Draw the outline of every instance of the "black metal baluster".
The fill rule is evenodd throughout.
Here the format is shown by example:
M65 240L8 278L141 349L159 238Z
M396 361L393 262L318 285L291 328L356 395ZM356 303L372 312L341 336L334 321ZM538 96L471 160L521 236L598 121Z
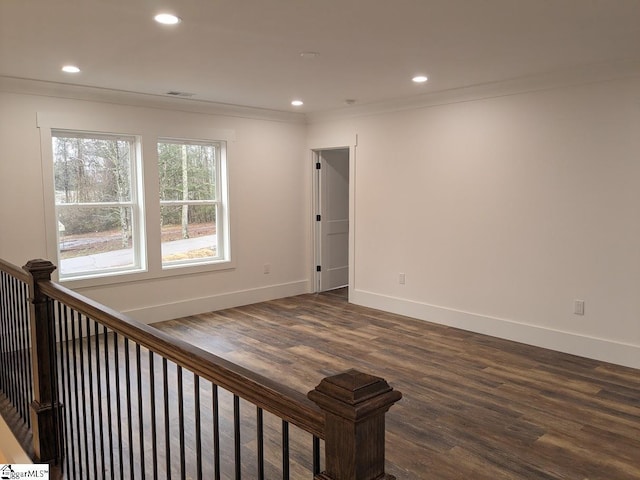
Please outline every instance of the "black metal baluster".
M234 442L235 464L235 476L236 480L241 480L241 447L240 424L240 404L239 397L234 394L233 397L234 430Z
M214 461L214 476L215 480L220 480L220 443L219 420L218 386L212 383L212 400L213 422L213 439Z
M69 437L68 427L70 410L68 399L68 391L65 384L69 377L68 368L68 345L65 332L66 328L66 315L61 303L57 302L58 343L60 351L60 386L59 391L62 391L63 414L64 418L62 420L63 429L62 430L64 450L64 463L63 472L69 472L70 468L70 450L68 441Z
M26 397L26 382L25 382L27 367L27 363L25 362L23 337L25 328L29 326L25 324L23 312L20 302L20 282L16 280L14 290L14 304L16 311L16 362L19 366L19 370L16 372L17 376L17 389L19 393L18 401L20 405L20 409L23 413L22 419L25 419L30 416L29 406L29 402Z
M165 451L166 473L167 480L171 480L171 466L170 431L169 408L168 383L168 376L167 359L163 357L163 383L164 405L164 419L165 441Z
M290 467L289 454L289 424L286 420L282 420L282 462L283 480L289 480L290 473L289 471Z
M79 474L82 475L83 456L82 453L82 434L80 422L81 418L87 418L85 417L81 417L80 412L80 407L78 377L78 357L77 346L76 325L77 327L76 312L71 309L71 322L73 361L74 383L73 388L75 400L75 412L77 436L78 458L78 466Z
M21 418L25 418L29 414L29 410L25 409L25 405L21 380L23 373L23 365L21 361L21 355L20 332L22 324L18 307L19 283L17 280L13 282L13 287L11 296L14 304L14 310L15 314L14 319L14 326L13 339L15 347L13 354L15 358L16 369L15 373L16 405L18 411L21 412Z
M116 393L116 412L117 434L118 435L117 440L119 456L119 467L120 479L124 478L123 437L122 439L122 423L121 400L120 384L119 361L118 334L114 332L113 336L114 354L114 358Z
M15 348L13 352L16 368L14 379L16 394L16 409L20 412L23 419L29 414L29 410L25 409L24 394L22 386L23 368L21 350L20 335L20 331L22 328L22 324L19 311L17 307L18 303L19 287L18 281L14 281L11 295L13 300L15 313L13 326L14 330L12 335Z
M28 379L27 383L28 387L27 392L27 401L30 403L33 396L33 388L32 365L30 354L31 344L31 335L28 300L28 288L27 284L22 284L22 304L25 311L24 315L25 321L25 329L27 336L27 346L26 357L28 366L27 371ZM27 416L27 424L30 429L31 427L31 417L29 413Z
M22 296L23 290L20 283L17 282L15 307L17 311L18 323L19 362L21 366L20 369L20 387L21 397L20 401L21 405L21 410L26 414L22 417L25 422L29 416L29 407L30 399L27 394L28 390L27 378L30 367L28 360L28 354L27 331L29 327L25 313L25 309L22 300Z
M197 479L201 480L203 472L202 461L202 448L201 425L200 396L200 377L194 374L194 407L195 413L196 457L196 471Z
M3 392L7 398L10 398L10 380L11 376L10 371L10 361L9 357L10 353L9 343L10 331L10 316L11 308L9 294L9 283L10 277L3 272L3 282L2 291L3 295L2 300L2 321L0 325L0 345L2 356L1 368L2 374L2 388Z
M87 359L88 378L89 396L90 423L91 433L92 456L93 462L93 478L97 480L98 476L98 472L97 465L98 461L97 457L96 440L96 424L94 400L95 399L93 381L92 355L91 340L91 325L89 317L85 317L86 337Z
M20 392L17 381L17 376L20 371L20 367L17 356L18 350L16 339L16 332L18 329L18 315L15 308L16 284L15 278L10 284L8 294L11 304L11 320L9 324L9 333L7 337L9 341L9 360L11 363L10 390L10 401L18 412L21 418L25 418L25 414L20 396Z
M131 395L131 373L130 364L129 341L127 337L124 337L124 346L123 346L125 358L125 392L127 411L127 426L129 457L129 479L133 480L135 476L134 455L133 448L132 410Z
M61 392L59 376L61 351L59 355L59 343L56 342L56 322L59 322L55 315L55 302L49 297L47 303L48 314L50 319L52 319L51 332L51 339L50 350L52 357L50 363L52 383L53 402L54 412L53 418L54 422L56 435L55 440L56 443L55 448L56 457L55 464L61 467L62 455L64 452L64 443L63 426L64 422L61 398L60 399Z
M313 443L312 447L313 451L313 475L314 477L319 474L321 470L320 461L320 438L314 435L313 438Z
M136 359L137 381L138 405L138 417L139 439L140 456L141 478L145 479L146 474L145 461L144 436L143 407L143 401L141 367L141 352L140 345L136 343Z
M7 365L5 358L5 350L6 352L5 342L8 337L5 332L5 327L7 323L7 313L9 309L7 301L7 289L6 282L7 276L4 272L0 272L0 352L0 389L2 389L3 393L6 392L6 380L8 376L6 371Z
M150 402L151 424L152 455L153 480L158 480L157 450L157 436L155 390L155 379L154 356L153 352L149 350L149 361L150 383Z
M14 284L12 296L14 303L15 315L14 330L13 335L15 348L14 352L16 368L15 375L16 399L16 406L18 411L22 412L21 418L26 418L30 413L28 408L25 408L27 404L24 400L24 395L22 379L24 374L24 365L22 361L22 354L20 332L22 329L22 323L18 307L19 285L17 281ZM51 355L55 356L53 350L50 350ZM55 394L54 389L52 385L52 394ZM49 368L53 368L51 364ZM54 342L52 337L51 342ZM49 377L53 379L55 377Z
M15 308L17 287L17 283L15 280L11 283L11 287L9 295L12 302L12 316L10 337L9 337L11 344L11 356L14 367L12 376L13 396L12 403L20 415L21 419L25 417L25 413L22 407L22 398L20 390L19 378L21 365L20 364L18 354L19 350L18 341L18 336L19 322L18 313Z
M256 407L256 411L257 421L256 419L257 439L256 437L257 444L258 480L264 480L264 432L263 413L263 409L259 407Z
M103 415L102 398L102 381L100 357L100 334L99 325L95 320L93 323L95 339L95 354L96 376L98 411L99 441L100 448L99 452L101 464L101 477L105 479L106 470L105 455ZM105 389L109 390L109 385L107 384Z
M81 459L76 460L76 440L79 434L78 417L74 421L73 408L77 403L74 406L72 392L78 392L72 388L72 376L75 385L77 375L74 366L72 369L72 360L69 353L70 349L74 346L73 339L73 330L70 332L69 328L73 329L73 313L71 316L71 322L69 318L69 308L63 305L62 312L62 316L64 320L65 352L65 358L67 367L66 390L68 394L64 408L67 414L68 420L67 440L68 446L65 457L69 457L69 466L67 471L75 478L76 466L81 465Z
M10 352L9 347L9 336L10 314L11 308L9 294L9 279L10 277L3 272L3 283L2 290L3 294L2 301L2 322L0 325L0 330L1 334L0 339L2 355L2 385L3 393L9 398L10 361L8 357Z
M18 406L17 397L17 389L15 379L15 374L18 367L16 362L15 353L16 349L15 344L15 338L13 330L15 329L15 319L16 313L14 309L10 307L10 318L8 324L8 332L7 336L8 344L8 355L10 375L8 385L8 397L14 406ZM11 282L8 294L9 301L12 303L15 280Z
M84 338L83 329L83 314L78 314L78 348L80 356L80 372L81 388L82 410L82 417L84 421L84 439L85 475L89 475L91 467L90 463L91 459L91 453L89 450L88 441L89 433L87 411L87 391L85 377L85 367L83 339Z
M7 284L6 296L7 300L7 312L4 338L5 336L5 360L4 362L7 366L7 374L4 393L13 405L14 404L13 385L13 374L14 370L11 340L12 337L11 332L11 324L12 326L14 312L12 307L11 292L12 281Z
M25 381L26 386L25 393L25 399L27 406L27 412L29 412L29 405L33 397L32 368L30 353L31 343L31 337L29 317L28 296L28 288L26 284L21 284L21 294L20 303L22 310L24 341L25 347L24 351L25 369L26 376ZM27 414L26 419L28 427L31 428L31 418L30 414Z
M107 419L107 429L109 452L109 470L111 473L111 478L115 479L115 472L113 440L112 416L111 395L111 387L112 389L111 381L109 355L108 332L107 326L102 326L103 336L104 357L105 365L105 380Z
M178 365L176 366L178 386L178 402L179 424L180 459L180 472L181 480L186 480L185 440L185 434L184 430L185 426L184 419L184 403L183 380L182 367Z
M8 314L9 308L7 290L7 282L8 276L4 272L0 272L0 284L1 288L0 305L0 383L0 388L6 396L7 389L8 369L8 364L5 353L7 352L6 342L8 338L6 331L6 327L8 323Z

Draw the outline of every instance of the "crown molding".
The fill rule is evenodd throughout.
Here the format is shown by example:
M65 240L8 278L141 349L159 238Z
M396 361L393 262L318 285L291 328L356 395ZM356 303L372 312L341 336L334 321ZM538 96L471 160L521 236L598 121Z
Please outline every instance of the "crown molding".
M487 99L554 89L572 86L591 84L631 77L640 77L640 61L625 61L585 66L577 68L495 82L473 85L459 88L437 91L420 95L361 105L356 105L322 112L308 113L306 117L309 124L410 110L442 105Z
M122 105L156 108L193 113L224 116L302 124L306 123L305 115L297 112L288 112L238 105L234 105L187 98L177 98L160 95L148 94L97 87L69 84L6 76L0 76L0 91L22 94L107 103Z
M0 76L0 91L22 94L38 95L52 97L172 110L176 111L302 124L311 124L422 108L554 89L572 86L591 84L631 77L640 77L640 60L596 64L531 76L437 91L413 96L360 105L355 105L326 111L305 113L273 110L247 106L227 104L189 98L178 98L103 88L45 81L7 76Z

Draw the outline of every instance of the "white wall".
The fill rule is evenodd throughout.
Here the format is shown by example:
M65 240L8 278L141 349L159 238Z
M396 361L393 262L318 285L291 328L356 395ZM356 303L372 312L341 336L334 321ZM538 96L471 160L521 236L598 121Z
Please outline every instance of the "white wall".
M355 197L352 301L440 323L640 368L640 317L639 313L640 257L640 81L636 78L444 104L393 112L317 120L309 127L308 144L316 148L342 135L357 135L355 175L352 181ZM585 316L573 315L573 300L585 300ZM398 273L406 273L406 285L399 285Z
M311 172L310 149L357 145L351 168L351 297L354 302L453 326L640 368L640 328L638 290L640 283L640 80L633 78L478 99L407 109L402 111L318 120L305 127L301 122L259 119L246 115L187 113L176 109L141 107L5 91L0 84L0 205L0 257L22 266L29 258L47 257L40 143L36 122L37 113L124 118L162 136L172 136L174 130L229 129L236 133L230 161L234 269L186 276L161 278L80 289L82 293L147 322L310 291L312 271L310 233ZM585 300L585 316L573 315L573 300ZM263 275L263 264L271 263L271 275ZM406 273L406 285L398 284L399 272Z
M164 107L126 106L104 102L60 98L50 94L15 93L0 86L0 177L2 186L0 193L0 257L20 266L32 258L51 258L53 253L45 238L45 209L43 191L43 171L36 117L73 119L90 130L99 123L115 125L118 133L142 134L147 188L147 193L157 189L153 154L156 136L184 138L207 138L207 131L232 130L235 138L229 146L230 195L233 269L190 275L150 278L125 283L73 288L115 309L126 312L143 321L150 322L242 304L306 292L310 289L310 229L311 167L305 147L305 124L297 118L283 120L274 114L274 120L253 118L241 112L237 116L186 112ZM151 225L147 233L151 237L160 235ZM271 274L262 273L265 263L271 264ZM147 198L148 208L158 210ZM260 111L258 117L268 117L267 113Z

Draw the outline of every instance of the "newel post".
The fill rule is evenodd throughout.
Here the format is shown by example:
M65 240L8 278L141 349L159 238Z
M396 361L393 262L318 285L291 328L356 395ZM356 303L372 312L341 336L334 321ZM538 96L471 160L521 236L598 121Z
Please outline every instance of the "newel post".
M384 379L353 370L324 379L315 389L308 393L309 399L316 403L325 414L325 471L314 478L317 480L395 480L393 476L385 473L385 414L391 406L401 398L402 394L390 387Z
M39 282L51 279L51 274L57 268L51 262L39 259L30 261L22 268L30 275L29 292L30 323L32 344L31 349L31 355L33 375L33 400L30 406L32 425L33 443L36 460L42 462L51 462L57 460L60 436L58 431L56 418L57 412L60 406L55 397L53 354L52 349L55 348L54 322L47 299L40 291Z

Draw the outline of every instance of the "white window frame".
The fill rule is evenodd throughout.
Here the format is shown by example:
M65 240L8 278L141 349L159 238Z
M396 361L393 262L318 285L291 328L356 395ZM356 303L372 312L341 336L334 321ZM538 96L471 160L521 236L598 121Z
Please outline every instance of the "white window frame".
M214 205L216 209L216 235L217 239L216 250L217 256L198 259L191 259L179 261L162 262L162 270L180 269L204 265L226 264L230 262L230 243L228 223L228 187L227 164L227 142L223 140L202 140L179 138L162 137L157 139L157 145L162 143L184 145L196 145L213 146L216 150L214 171L216 191L216 198L212 200L159 200L160 206L205 205Z
M142 166L137 179L140 205L141 250L146 266L140 272L116 273L105 276L96 276L65 280L65 285L74 289L80 289L188 275L236 269L236 260L232 253L234 240L231 209L229 199L230 168L227 159L232 157L235 148L236 134L234 130L214 127L202 121L202 116L195 116L184 122L176 122L174 111L165 117L161 115L150 123L148 113L125 106L113 106L97 115L93 109L81 109L51 112L43 111L37 112L36 123L40 137L40 150L43 185L45 251L43 255L53 261L56 257L58 228L55 205L52 140L51 132L57 130L86 131L107 134L122 132L138 138L140 143L139 160ZM226 201L224 211L224 227L225 259L214 263L186 265L180 268L163 269L161 264L160 213L159 209L157 144L158 138L199 139L206 141L224 142L224 161L220 170L223 178L221 194ZM51 277L55 281L59 280L59 273L56 269Z
M62 129L50 129L51 143L54 137L117 140L127 140L131 145L129 161L130 181L130 201L58 204L54 195L55 217L57 222L59 209L126 207L131 208L132 216L131 220L133 265L121 267L110 267L101 269L88 270L65 274L59 268L58 277L60 281L64 281L91 278L103 277L141 272L146 270L146 250L143 246L145 237L143 217L144 213L141 201L141 184L138 180L141 176L142 161L140 143L140 137L133 135ZM62 261L60 247L60 230L56 227L56 255L57 265L62 266ZM53 170L53 149L51 159L51 165ZM55 193L54 181L51 186Z

